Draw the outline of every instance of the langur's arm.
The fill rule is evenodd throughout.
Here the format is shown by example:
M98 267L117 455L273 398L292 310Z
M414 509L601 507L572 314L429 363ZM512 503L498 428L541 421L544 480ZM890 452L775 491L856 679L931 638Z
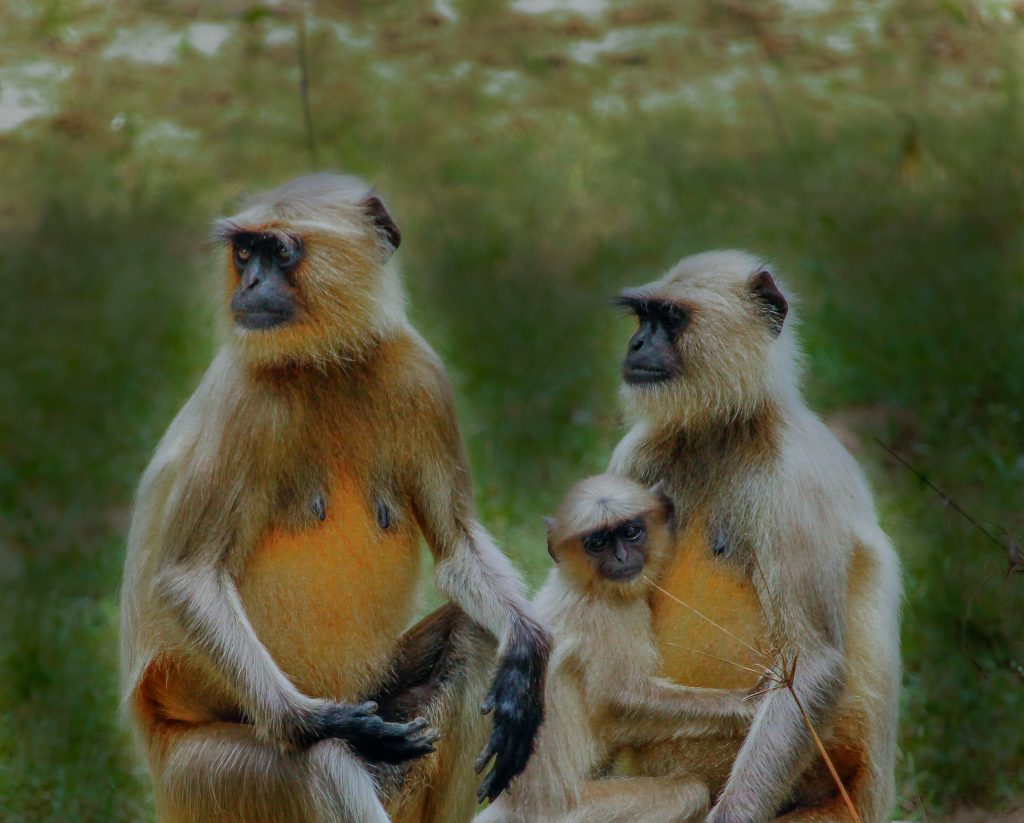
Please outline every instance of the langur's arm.
M437 390L415 445L415 463L412 467L411 490L419 522L435 559L435 578L438 589L499 640L499 662L483 711L493 714L492 736L477 764L481 772L493 756L495 763L480 787L479 798L495 799L524 768L533 750L534 739L543 719L545 672L552 641L548 632L534 617L519 575L476 518L468 469L447 383Z
M768 582L768 602L773 624L785 642L780 668L793 667L792 687L801 705L785 686L771 690L761 703L724 788L708 819L709 823L754 823L770 820L790 792L792 785L814 754L814 745L800 706L811 722L819 731L827 725L843 685L845 672L843 624L846 596L845 563L839 552L816 546L811 535L793 527L788 533L786 560L760 560L761 567L780 570Z
M648 435L644 425L634 425L623 437L614 450L607 469L609 473L631 476L636 467L638 447Z
M436 737L420 719L407 724L387 723L376 716L374 704L346 705L312 698L299 691L284 674L256 634L244 610L234 579L225 559L231 549L231 509L222 505L233 489L226 487L221 495L193 476L180 481L186 485L172 509L162 551L163 563L155 581L156 593L191 643L210 660L238 696L243 709L259 731L269 737L304 746L327 737L343 738L365 757L396 763L427 754Z
M749 725L757 710L757 702L752 691L692 687L679 685L662 678L650 678L643 683L617 693L608 705L613 734L621 743L637 745L683 736L723 735L740 733Z

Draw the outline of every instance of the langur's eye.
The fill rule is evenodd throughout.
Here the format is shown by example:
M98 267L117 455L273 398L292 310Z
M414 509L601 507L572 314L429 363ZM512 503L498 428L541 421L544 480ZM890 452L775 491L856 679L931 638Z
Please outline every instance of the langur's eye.
M587 537L584 541L584 548L591 553L598 553L602 551L607 542L607 535L603 532L595 532Z
M623 529L622 533L625 540L632 542L635 542L641 538L644 533L644 529L636 525L629 525Z
M670 305L663 311L663 319L666 325L673 330L678 329L684 325L688 321L689 315L687 310L678 306Z
M292 251L283 243L278 245L276 255L279 262L284 263L290 262L292 258Z
M235 254L236 258L241 264L249 261L252 255L251 251L247 248L239 246L235 250Z

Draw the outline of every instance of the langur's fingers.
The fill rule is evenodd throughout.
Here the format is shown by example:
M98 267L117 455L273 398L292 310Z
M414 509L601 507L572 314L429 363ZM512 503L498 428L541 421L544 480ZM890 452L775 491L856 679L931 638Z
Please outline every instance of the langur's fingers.
M478 791L478 801L481 802L485 799L492 802L500 795L507 785L507 781L502 775L497 766L486 776Z
M367 714L375 714L379 707L377 703L373 701L369 701L362 703L358 708L363 712Z
M436 750L431 744L418 741L416 743L409 746L407 759L412 759L421 757L435 752Z
M475 761L474 768L476 773L479 774L484 770L488 763L495 754L492 743L488 743L482 752Z
M432 745L426 744L421 744L417 742L404 745L389 752L377 755L378 758L384 762L393 763L400 763L421 758L436 751Z
M478 803L482 803L486 800L491 800L490 794L491 788L490 790L491 779L493 778L494 772L492 771L483 781L477 791L477 797Z
M496 763L488 775L483 787L485 791L485 796L488 801L492 802L497 799L506 787L508 782L505 776L505 771Z
M493 695L489 695L485 700L481 707L481 711L483 715L488 715L493 711L495 704L495 700Z
M413 720L400 726L404 734L411 735L427 727L430 721L423 717L418 717Z

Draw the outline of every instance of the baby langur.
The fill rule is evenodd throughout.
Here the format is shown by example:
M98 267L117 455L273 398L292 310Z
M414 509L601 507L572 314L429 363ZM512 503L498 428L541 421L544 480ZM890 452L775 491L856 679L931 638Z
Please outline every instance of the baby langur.
M649 600L652 578L656 578L673 548L672 504L657 486L651 489L624 477L607 474L587 479L573 487L548 525L549 551L557 565L536 598L538 613L554 632L555 646L548 674L546 718L534 757L509 791L475 819L475 823L624 823L642 820L650 823L703 820L709 805L709 792L703 781L687 776L597 779L620 748L667 741L677 736L725 735L739 738L756 709L749 692L684 687L655 676L660 661L652 633Z

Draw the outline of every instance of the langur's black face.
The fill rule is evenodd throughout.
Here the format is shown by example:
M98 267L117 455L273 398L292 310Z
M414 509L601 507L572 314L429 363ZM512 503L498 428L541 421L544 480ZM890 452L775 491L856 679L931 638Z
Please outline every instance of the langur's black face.
M234 267L238 276L238 283L231 297L230 306L235 323L242 328L254 330L268 330L287 323L295 317L297 310L296 298L295 269L303 255L301 239L293 236L267 232L240 232L233 235L230 240Z
M623 368L623 379L628 384L652 384L670 380L682 374L683 365L676 342L690 322L690 312L683 306L668 301L656 300L642 293L626 291L615 301L636 316L639 326L629 342Z
M600 575L606 579L617 582L629 582L639 576L643 570L647 559L647 545L648 533L645 521L641 516L593 532L584 536L581 541L584 550Z

